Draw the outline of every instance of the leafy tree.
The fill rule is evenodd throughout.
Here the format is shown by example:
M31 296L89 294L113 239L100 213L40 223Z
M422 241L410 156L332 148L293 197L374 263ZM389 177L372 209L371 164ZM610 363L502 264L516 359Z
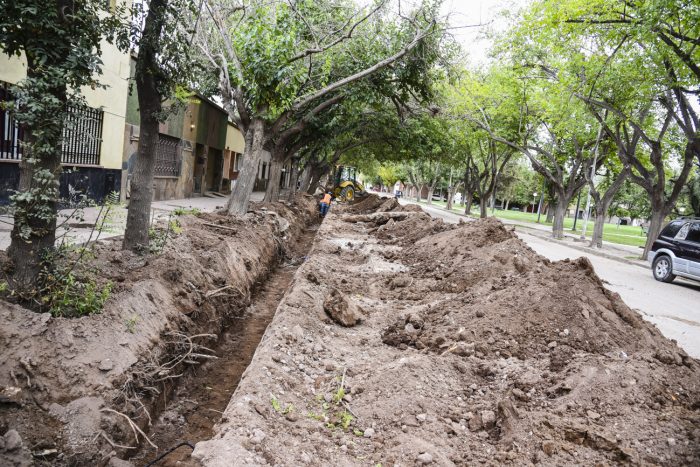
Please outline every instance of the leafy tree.
M285 155L279 148L287 145L289 140L303 131L313 119L345 100L355 98L371 99L377 95L403 102L410 97L427 98L429 86L434 77L429 65L437 60L442 35L437 16L437 5L427 1L414 11L397 17L388 0L361 9L350 1L293 2L248 0L234 6L222 1L212 5L198 35L200 49L220 76L220 87L225 107L244 133L246 145L244 163L228 204L228 212L239 215L246 212L261 151L266 147L270 148L274 165L281 165ZM268 198L274 198L276 193L269 193Z
M132 26L123 32L138 49L135 72L135 80L138 97L140 120L140 130L137 155L135 160L126 228L123 241L123 248L134 251L146 251L149 243L150 208L153 197L153 181L156 158L156 150L159 138L159 124L165 121L169 111L178 104L179 86L186 84L187 79L194 70L193 65L188 63L189 52L188 43L190 38L183 26L186 21L193 19L195 8L192 0L151 0L146 11L137 6L135 10ZM172 105L165 105L166 100L171 100Z
M544 0L535 3L522 22L524 35L537 50L523 59L563 85L582 101L617 146L619 159L631 168L631 179L646 191L652 208L648 240L643 254L645 258L666 217L673 209L688 177L693 158L700 157L699 119L690 104L692 94L698 93L698 9L677 1L653 1L625 2L614 0L601 0L583 3L575 0L559 2ZM679 167L670 190L666 188L672 165Z
M9 56L25 57L28 75L11 89L14 100L6 104L18 123L24 129L23 156L20 166L19 191L11 197L13 206L14 222L8 254L14 266L10 280L12 288L22 296L32 296L40 286L38 279L42 266L42 259L54 246L56 235L57 203L61 165L62 136L68 104L79 107L86 105L78 90L85 86L95 88L101 86L95 77L101 70L100 53L104 34L114 30L115 23L106 8L104 1L90 0L75 0L68 2L57 0L0 0L0 49Z

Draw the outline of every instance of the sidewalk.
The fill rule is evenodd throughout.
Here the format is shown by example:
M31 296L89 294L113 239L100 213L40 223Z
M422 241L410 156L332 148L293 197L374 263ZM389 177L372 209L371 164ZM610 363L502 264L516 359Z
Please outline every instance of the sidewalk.
M61 240L65 235L65 240L74 243L82 243L95 240L98 234L93 229L100 213L100 207L90 207L83 209L83 219L67 219L75 210L69 209L59 211L58 225L66 224L58 229L57 235ZM202 212L211 212L225 208L228 197L215 198L203 197L194 197L193 198L157 201L152 203L151 208L153 222L163 219L167 219L171 212L178 208L191 209L197 209ZM105 223L103 231L99 235L99 240L123 235L126 225L127 209L125 205L120 205L113 208L109 221ZM10 233L12 229L13 219L8 216L0 216L0 250L6 250L10 243ZM251 196L251 201L261 202L265 192L254 192Z
M588 241L581 241L579 234L564 230L564 239L554 239L551 235L551 227L549 226L499 218L504 224L513 225L518 232L538 237L552 242L561 244L573 249L620 262L637 266L648 269L649 265L640 259L642 248L624 245L605 243L602 249L588 247ZM462 218L471 220L475 219L474 217L448 210L440 206L416 202L405 198L399 199L403 203L417 204L430 213L430 211L435 211L440 213L440 217L452 216L456 219Z

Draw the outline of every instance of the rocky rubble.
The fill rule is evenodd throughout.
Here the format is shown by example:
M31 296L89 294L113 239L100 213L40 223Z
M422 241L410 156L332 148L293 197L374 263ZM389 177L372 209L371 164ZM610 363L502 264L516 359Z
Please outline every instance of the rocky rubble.
M198 443L192 457L202 465L487 465L606 465L619 464L692 465L700 463L700 365L626 306L618 296L605 288L586 259L553 263L537 255L493 218L450 227L418 211L395 217L371 213L387 201L367 199L343 213L335 210L325 219L306 263L301 266L211 440ZM338 323L328 312L328 296L347 297L364 311L362 321L349 328Z

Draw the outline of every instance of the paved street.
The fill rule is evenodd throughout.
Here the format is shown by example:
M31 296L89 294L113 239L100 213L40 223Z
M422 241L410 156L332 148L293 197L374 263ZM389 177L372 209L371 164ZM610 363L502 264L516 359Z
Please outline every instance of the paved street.
M548 240L532 232L518 230L519 237L538 253L554 261L568 258L572 259L585 256L590 260L599 276L605 283L607 288L618 293L629 306L638 311L649 321L657 325L664 335L677 341L692 356L700 359L700 284L678 278L671 284L662 283L653 279L650 269L639 265L608 258L575 249L560 243ZM435 207L420 205L424 210L435 217L441 218L446 222L456 223L465 217ZM402 204L412 202L409 200L401 200Z

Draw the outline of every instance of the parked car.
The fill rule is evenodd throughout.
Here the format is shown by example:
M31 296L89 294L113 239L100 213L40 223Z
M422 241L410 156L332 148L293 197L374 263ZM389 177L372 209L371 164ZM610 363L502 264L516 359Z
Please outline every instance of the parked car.
M671 282L678 276L700 281L700 218L680 218L669 223L661 232L658 238L653 244L648 258L652 266L652 271L655 279L664 282Z

